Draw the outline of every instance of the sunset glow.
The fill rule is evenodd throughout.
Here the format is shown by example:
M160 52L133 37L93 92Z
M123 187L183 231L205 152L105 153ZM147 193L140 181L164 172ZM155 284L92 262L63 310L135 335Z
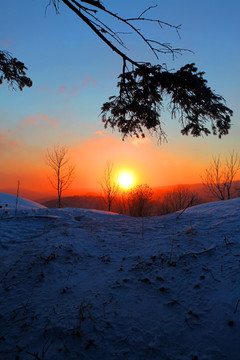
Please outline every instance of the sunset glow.
M60 16L56 16L53 4L48 7L48 15L44 17L45 7L41 1L31 1L23 8L22 2L15 0L1 2L1 24L0 41L2 48L24 63L27 68L26 75L32 79L34 86L15 91L10 90L6 80L0 86L0 166L0 192L16 194L18 181L20 181L20 196L36 201L54 198L57 193L48 180L52 173L45 160L47 149L51 149L55 144L69 147L69 164L75 167L75 176L69 188L64 191L63 196L102 195L101 179L107 162L114 164L113 179L118 179L120 189L123 194L136 185L147 184L157 193L159 188L184 184L201 184L205 171L212 159L221 156L223 160L233 151L240 154L240 109L238 95L240 91L240 84L237 75L240 71L238 37L239 12L240 6L239 2L230 7L227 1L219 1L217 8L214 1L189 2L163 0L160 7L156 7L149 16L183 25L181 42L174 30L166 29L163 35L163 42L174 42L175 47L192 50L174 59L167 54L160 58L166 64L167 68L176 71L186 64L196 63L199 71L204 71L210 87L226 99L227 106L233 110L232 125L228 135L220 139L216 136L201 137L183 136L181 132L181 120L178 124L178 115L175 120L167 109L170 98L166 98L159 118L167 135L167 141L160 144L156 136L146 131L144 138L133 136L122 139L122 135L110 127L106 129L102 123L101 106L112 96L118 96L117 79L122 70L121 62L116 53L109 51L99 38L89 31L81 32L82 22L62 4ZM129 48L129 56L137 61L156 62L142 42L135 41L133 34L129 37L124 35L124 40ZM128 2L124 0L120 2L114 2L112 11L127 17L136 15L145 9L148 1L143 0ZM141 29L148 38L152 39L158 36L153 22ZM29 20L23 27L21 12ZM115 31L126 31L117 22ZM227 51L222 51L222 42L227 43ZM56 47L52 46L57 36L60 40ZM13 22L9 22L8 14L14 15ZM235 178L240 181L240 171Z
M132 186L133 184L133 176L131 174L127 173L122 173L121 175L120 173L118 180L121 187L126 189Z

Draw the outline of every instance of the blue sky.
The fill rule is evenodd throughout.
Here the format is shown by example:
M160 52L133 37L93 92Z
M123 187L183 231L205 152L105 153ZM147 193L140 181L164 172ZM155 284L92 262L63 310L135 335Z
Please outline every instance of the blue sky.
M116 84L118 75L121 70L121 59L99 39L62 3L60 7L60 14L56 15L52 5L45 11L48 1L30 0L10 0L1 3L0 44L1 48L9 51L25 63L28 68L27 74L33 80L33 87L22 91L7 90L7 85L0 86L0 133L12 141L18 141L18 146L27 149L22 156L25 160L27 151L38 153L57 142L64 143L75 148L98 137L103 129L99 115L102 104L112 95L117 94ZM137 15L150 5L160 5L148 15L175 25L182 24L181 41L175 31L165 27L161 30L156 27L140 25L149 37L170 43L174 46L188 49L194 52L185 52L173 61L170 55L161 55L158 62L144 45L133 36L126 37L129 55L138 61L145 60L155 63L166 63L169 69L177 69L186 63L195 62L200 71L205 71L209 86L225 98L229 107L234 111L233 126L229 136L221 140L211 136L206 138L194 139L180 135L180 126L176 120L172 120L167 112L162 114L169 142L159 147L154 139L141 146L141 151L145 151L144 147L174 158L174 154L188 160L189 164L197 158L202 167L213 156L219 153L225 154L233 150L239 151L240 128L239 124L240 108L239 100L240 86L240 48L239 41L240 25L239 20L240 6L238 1L233 0L227 1L164 0L160 1L138 0L115 2L109 0L103 2L105 6L123 16L132 16ZM115 139L117 145L115 150L121 152L128 142L120 143L120 137L116 132L113 136L110 130L103 135ZM1 146L2 152L2 161L9 159L6 153L14 155L14 151L9 143ZM101 161L108 161L106 150ZM120 24L110 22L117 30ZM36 124L27 127L26 124Z

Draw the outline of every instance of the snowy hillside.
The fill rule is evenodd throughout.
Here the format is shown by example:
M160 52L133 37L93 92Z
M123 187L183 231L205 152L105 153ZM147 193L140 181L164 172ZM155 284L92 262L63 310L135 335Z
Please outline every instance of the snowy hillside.
M219 360L224 359L239 360L240 354L240 199L201 205L187 210L177 219L177 213L161 217L138 219L104 212L76 209L59 209L36 208L22 203L15 218L15 196L12 201L8 198L8 215L2 211L0 218L0 359L7 360L40 360L118 359L139 360ZM3 196L2 207L7 202Z
M30 200L25 199L20 197L17 199L17 197L13 195L2 193L0 193L0 204L2 207L15 210L17 206L17 210L20 209L24 210L29 209L33 209L44 208L46 207ZM17 201L17 205L16 204Z

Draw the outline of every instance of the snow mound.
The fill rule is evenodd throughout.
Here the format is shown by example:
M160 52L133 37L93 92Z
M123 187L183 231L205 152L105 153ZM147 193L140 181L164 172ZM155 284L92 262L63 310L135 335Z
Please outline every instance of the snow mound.
M21 197L19 197L18 200L17 208L21 210L34 209L39 209L46 208L46 207L35 202ZM4 193L0 193L0 204L2 207L6 207L9 209L15 209L16 207L16 203L17 197L13 195Z
M7 360L55 359L60 360L123 360L239 360L240 348L240 235L240 198L233 200L200 205L185 211L160 217L134 218L122 215L117 216L84 209L39 209L21 210L21 216L0 217L0 359ZM11 206L15 206L15 197Z

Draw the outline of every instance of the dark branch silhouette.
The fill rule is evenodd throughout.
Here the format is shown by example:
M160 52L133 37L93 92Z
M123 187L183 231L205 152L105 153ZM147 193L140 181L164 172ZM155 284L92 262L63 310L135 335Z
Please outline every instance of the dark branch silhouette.
M8 51L0 50L0 84L2 84L4 79L5 80L6 80L10 87L15 90L17 86L21 91L25 86L30 87L32 86L32 82L30 78L26 77L25 69L26 71L27 69L23 63L17 59L13 57L12 56Z
M156 132L160 141L166 139L166 134L162 128L162 123L160 119L164 96L169 98L169 108L173 117L179 116L182 127L181 133L184 135L192 134L195 138L203 134L207 135L211 133L206 124L210 122L213 135L218 134L219 138L227 134L230 128L230 118L232 111L224 105L224 99L220 96L213 93L211 89L207 86L207 82L203 77L203 73L198 71L194 64L188 64L176 72L170 72L166 70L161 66L144 65L132 71L126 73L124 72L119 76L120 80L118 84L120 91L119 95L111 97L102 107L103 120L105 127L109 126L113 128L117 128L124 138L129 135L141 136L145 137L145 130Z
M102 120L106 127L116 128L122 135L123 139L128 136L145 136L145 132L148 131L156 133L160 141L166 140L166 134L162 128L161 113L163 106L163 100L165 96L169 96L169 108L173 117L179 116L183 135L190 134L194 136L207 135L212 133L220 138L228 133L231 125L232 110L225 106L224 98L217 95L207 86L207 82L203 77L204 73L198 71L194 64L188 64L175 72L167 70L166 66L159 65L155 66L149 63L136 60L127 55L125 44L121 37L119 32L113 30L106 22L101 20L101 15L106 14L122 23L131 31L136 34L158 59L159 54L171 53L173 57L177 54L181 54L184 49L172 48L171 44L147 38L138 27L138 23L155 23L161 27L166 26L173 29L179 34L180 27L145 16L151 10L156 6L150 6L137 17L127 18L122 17L106 8L103 3L97 0L49 0L49 5L53 4L57 12L59 12L59 6L62 2L77 15L83 22L87 24L102 41L118 55L122 58L123 64L122 72L119 76L119 95L110 97L108 102L102 105ZM127 65L131 65L132 69L130 71Z

